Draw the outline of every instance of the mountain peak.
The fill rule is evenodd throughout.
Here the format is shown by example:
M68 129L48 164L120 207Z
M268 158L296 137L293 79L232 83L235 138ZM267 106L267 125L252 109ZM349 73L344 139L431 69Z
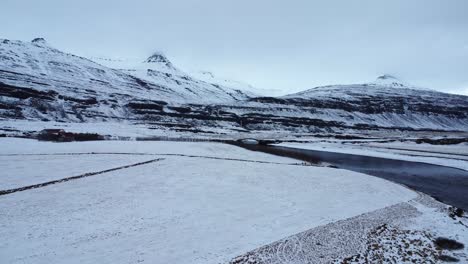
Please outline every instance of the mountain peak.
M385 74L380 76L379 76L374 83L375 84L383 86L396 87L408 87L408 85L400 80L394 76L389 74Z
M42 46L48 46L48 45L47 41L43 38L39 37L40 38L36 38L31 41L31 43Z
M163 54L159 52L156 52L154 53L143 62L148 63L154 63L163 64L169 67L172 67L172 64L167 57Z

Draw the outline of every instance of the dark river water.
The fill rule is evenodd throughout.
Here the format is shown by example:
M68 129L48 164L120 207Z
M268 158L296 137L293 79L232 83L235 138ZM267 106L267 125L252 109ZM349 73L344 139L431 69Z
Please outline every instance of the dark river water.
M429 195L445 203L468 211L468 171L454 168L417 162L390 159L357 155L311 150L305 150L285 147L273 146L251 145L242 145L240 146L250 150L264 152L280 156L288 157L313 163L325 162L342 169L350 170L375 176L408 186L413 189Z

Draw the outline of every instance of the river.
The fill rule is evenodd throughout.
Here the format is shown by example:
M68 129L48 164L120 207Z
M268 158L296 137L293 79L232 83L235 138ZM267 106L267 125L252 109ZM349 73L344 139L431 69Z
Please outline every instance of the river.
M429 195L445 203L468 211L468 171L449 167L425 163L366 156L313 150L308 150L276 146L235 144L241 147L254 151L259 151L280 156L288 157L317 164L322 162L330 164L335 167L371 175L392 181Z

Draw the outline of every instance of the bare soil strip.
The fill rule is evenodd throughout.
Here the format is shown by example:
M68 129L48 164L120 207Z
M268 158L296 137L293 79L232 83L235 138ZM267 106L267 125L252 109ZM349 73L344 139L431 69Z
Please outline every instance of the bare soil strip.
M79 175L51 181L38 184L31 185L12 189L4 190L0 190L0 196L32 189L41 188L50 185L56 184L87 177L94 176L114 171L128 168L147 164L156 162L162 160L164 160L160 158L156 159L154 159L142 162L132 164L118 167L105 170L96 172L87 173Z

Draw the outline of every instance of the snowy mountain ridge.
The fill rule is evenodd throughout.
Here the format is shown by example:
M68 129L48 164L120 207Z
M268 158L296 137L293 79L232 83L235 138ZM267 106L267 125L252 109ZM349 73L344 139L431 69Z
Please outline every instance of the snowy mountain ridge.
M338 93L332 95L336 97L341 95L342 96L347 97L346 93L347 94L351 94L357 92L364 92L370 95L376 93L380 93L384 91L390 94L399 93L408 94L416 92L415 90L421 91L435 91L431 89L418 87L402 81L396 77L388 74L385 74L378 77L375 81L367 83L355 84L343 84L320 86L296 93L290 94L283 96L284 98L307 97L314 97L318 98L327 95L333 91Z
M97 63L86 58L66 53L51 47L42 38L31 42L2 40L0 42L0 120L56 121L65 123L78 122L123 122L147 126L151 129L157 129L198 133L238 132L263 131L267 132L280 131L307 133L367 130L449 130L468 131L468 97L427 90L417 90L389 75L380 76L374 83L323 86L280 97L259 97L238 87L245 84L219 78L211 73L202 78L197 78L178 69L163 55L158 53L125 67L109 67L104 65L126 64L126 60L101 60Z
M245 82L232 80L225 78L218 78L213 72L207 71L192 71L186 72L174 66L172 62L161 52L155 52L149 57L142 61L138 59L114 59L98 57L92 59L110 68L122 70L130 74L138 75L138 77L151 81L154 76L154 71L163 73L167 73L181 77L196 79L212 85L223 87L227 87L244 92L251 96L266 95L276 95L280 93L280 91L271 89L259 89Z
M129 70L112 69L85 58L62 52L45 44L45 40L36 38L33 42L28 42L4 40L0 40L0 68L3 72L0 81L7 84L33 88L41 91L55 89L59 92L71 95L77 95L77 91L81 90L80 97L88 92L112 95L117 94L152 100L163 100L173 102L192 102L197 103L228 102L245 99L252 95L227 87L217 87L205 82L191 78L178 70L168 61L163 61L163 57L154 55L138 65L135 69ZM21 75L27 75L27 78L16 78Z

